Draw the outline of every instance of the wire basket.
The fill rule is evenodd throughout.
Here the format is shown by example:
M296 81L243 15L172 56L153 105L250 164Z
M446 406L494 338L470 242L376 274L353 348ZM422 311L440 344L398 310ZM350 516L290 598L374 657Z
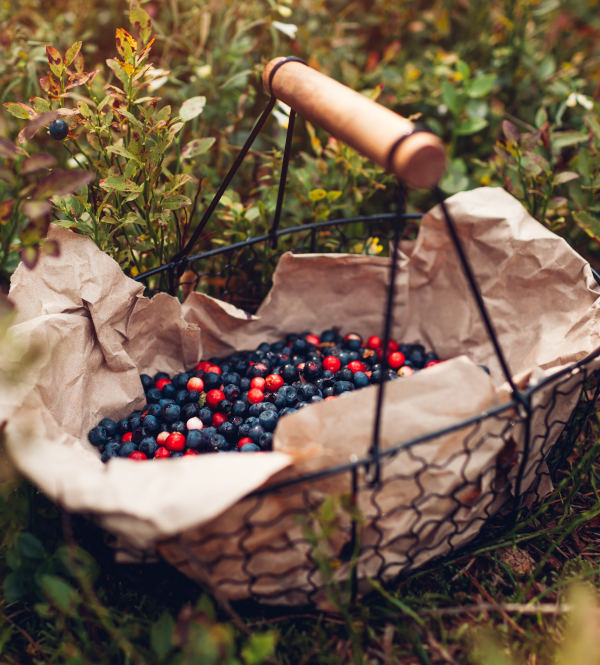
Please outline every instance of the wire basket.
M513 379L452 219L436 189L450 236L512 396L506 403L441 430L381 450L379 439L384 382L379 383L373 434L361 454L348 463L273 483L251 493L222 517L159 543L159 553L183 573L208 585L219 596L277 604L309 605L317 601L327 583L346 584L353 597L374 579L383 584L424 564L440 552L453 553L475 538L492 518L511 524L522 506L539 502L555 472L562 465L596 403L600 389L598 362L600 349L530 387L519 389ZM279 97L285 100L285 82L274 91L275 73L292 61L295 67L306 67L294 57L272 62L266 73L267 87L273 96L189 242L170 263L137 277L141 282L166 272L171 293L181 289L199 289L253 313L269 289L272 267L283 252L360 252L374 235L390 239L389 285L384 318L383 348L387 348L392 323L395 275L400 240L406 225L420 217L406 214L402 187L395 211L374 216L346 218L279 229L296 107L324 125L321 108L305 108L303 91L289 93L292 108L282 165L279 194L273 223L269 233L198 254L191 253L209 219ZM407 157L396 169L392 160L421 129L412 126L391 139L374 158L401 177ZM442 498L425 489L425 476L457 468L458 483ZM424 451L451 438L460 443L431 463ZM482 467L473 463L474 453L490 445L501 452ZM348 489L334 501L328 491L332 477ZM390 520L404 525L401 536L387 537ZM439 164L434 158L433 177L429 171L424 184L440 177ZM443 514L429 509L433 499L447 506ZM426 132L427 157L438 147ZM400 499L409 486L410 502Z

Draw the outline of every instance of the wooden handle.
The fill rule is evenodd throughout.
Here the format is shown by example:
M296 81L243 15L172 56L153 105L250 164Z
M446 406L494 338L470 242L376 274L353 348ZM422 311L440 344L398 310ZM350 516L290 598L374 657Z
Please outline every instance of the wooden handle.
M398 177L403 183L412 188L429 188L437 184L443 175L446 167L446 157L443 145L438 137L428 132L415 132L414 124L400 115L299 61L279 57L272 60L268 63L263 74L263 84L268 92L288 105L307 120L321 127L333 136L347 144Z

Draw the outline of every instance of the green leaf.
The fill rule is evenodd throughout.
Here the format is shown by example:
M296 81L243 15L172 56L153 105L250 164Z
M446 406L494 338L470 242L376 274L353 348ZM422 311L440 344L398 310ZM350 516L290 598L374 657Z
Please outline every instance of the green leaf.
M177 210L185 207L191 205L192 202L190 198L183 195L174 194L164 197L161 202L162 207L169 210Z
M132 160L140 164L141 164L140 160L133 154L121 145L112 145L107 147L106 152L109 154L116 154L128 160Z
M455 132L459 135L470 135L478 132L485 128L488 124L486 119L482 118L475 117L471 117L464 120L460 123Z
M68 68L75 59L79 53L81 49L82 45L82 41L77 41L71 46L67 50L65 54L64 64Z
M580 177L578 173L565 171L555 175L553 179L553 185L558 185L566 183L576 179Z
M595 216L585 210L573 212L573 217L578 227L582 229L588 236L600 244L600 217Z
M248 642L242 649L242 657L245 665L259 665L265 662L266 659L271 658L274 654L277 641L277 636L274 630L263 633L253 633Z
M99 184L101 188L107 191L115 191L137 193L141 193L143 189L143 185L139 185L132 181L120 176L110 176L100 180Z
M74 616L81 601L80 595L76 589L60 577L49 575L43 575L40 580L40 585L48 600L60 610L68 616Z
M479 76L470 82L467 89L468 96L474 98L480 98L489 94L494 86L496 79L496 74L486 74Z
M443 102L445 105L453 115L459 115L462 105L459 93L450 81L442 81L441 85L442 97Z
M196 117L202 113L206 104L206 96L195 96L184 101L180 109L179 115L182 120L186 122Z
M465 61L459 60L456 64L457 71L459 72L462 77L465 82L470 78L471 72L469 65Z
M7 603L15 602L21 599L26 593L26 585L20 573L13 571L6 576L2 586L5 599Z
M150 642L153 650L159 660L164 660L170 651L173 645L173 640L174 620L167 611L163 611L159 619L152 625L150 633Z
M562 150L563 148L581 143L587 142L588 138L588 132L567 131L563 132L559 132L552 135L552 146L553 150L558 151Z
M204 137L206 138L195 139L186 144L182 149L181 154L181 159L192 159L209 151L216 139L213 137Z
M125 72L116 59L106 59L106 63L123 85L127 86L129 82L129 75Z
M535 117L535 122L534 120L535 125L538 129L543 127L548 120L548 115L546 110L544 107L540 107L537 111Z

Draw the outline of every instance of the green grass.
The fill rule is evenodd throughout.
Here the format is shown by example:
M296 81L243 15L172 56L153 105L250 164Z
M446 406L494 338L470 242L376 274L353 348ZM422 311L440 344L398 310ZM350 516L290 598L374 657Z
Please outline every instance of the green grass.
M521 514L514 528L485 528L486 535L451 557L436 561L384 588L374 584L372 593L330 615L312 608L283 611L248 602L221 608L204 588L191 582L168 564L116 564L103 532L86 519L63 513L23 480L4 481L0 512L3 537L0 558L4 588L0 601L0 663L278 663L282 665L305 663L423 663L472 663L478 665L567 663L577 655L577 665L600 662L597 625L589 620L598 614L595 596L599 583L600 498L597 491L600 474L597 418L593 416L561 470L554 491L528 513Z

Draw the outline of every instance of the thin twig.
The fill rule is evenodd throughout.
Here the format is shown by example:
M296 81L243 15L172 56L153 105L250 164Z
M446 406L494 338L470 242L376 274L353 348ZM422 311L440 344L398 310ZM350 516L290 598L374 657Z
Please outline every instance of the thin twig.
M493 599L489 592L483 588L479 582L469 573L467 573L466 576L480 593L491 602L493 603ZM525 631L505 612L502 609L502 605L498 605L498 610L502 615L505 620L516 630L523 635L525 635Z
M437 608L422 610L422 614L433 616L449 616L458 615L466 613L477 613L490 611L504 614L511 613L526 615L556 615L569 613L574 610L573 605L569 604L543 603L538 604L524 603L505 603L484 602L457 607ZM600 607L592 611L600 616Z

